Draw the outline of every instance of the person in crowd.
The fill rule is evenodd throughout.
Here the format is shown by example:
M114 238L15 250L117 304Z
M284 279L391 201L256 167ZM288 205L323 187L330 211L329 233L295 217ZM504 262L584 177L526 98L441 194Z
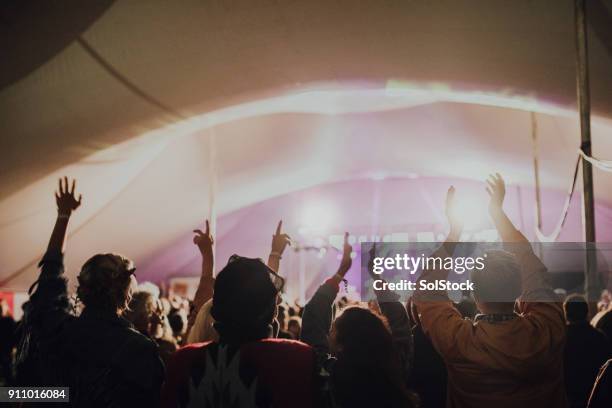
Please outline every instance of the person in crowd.
M127 308L123 314L124 317L133 324L134 328L157 343L161 359L166 362L170 356L178 349L178 343L172 334L172 330L164 310L161 299L156 298L154 294L146 290L142 290L133 293L132 298Z
M346 307L335 320L333 314L333 304L339 290L339 286L352 264L351 254L352 249L348 242L348 232L344 239L343 255L337 273L321 285L305 307L303 312L301 339L315 348L327 382L323 399L327 406L352 408L367 407L415 407L415 397L406 386L411 365L412 347L412 340L407 312L394 293L386 292L377 292L379 306L385 316L378 315L369 308L355 307Z
M191 344L180 349L168 364L168 375L162 391L162 407L184 407L189 406L212 407L230 406L235 407L310 407L317 406L314 400L317 388L316 379L316 361L314 350L306 344L297 341L273 338L273 325L284 284L284 280L277 272L282 254L289 241L279 225L273 239L272 250L269 261L275 268L267 265L261 260L233 255L215 279L210 313L215 322L214 326L219 338L212 342ZM212 238L207 227L207 232L196 235L196 244L203 235L205 253L212 252Z
M612 306L608 306L608 309L601 312L601 314L595 322L594 327L602 332L606 337L609 343L612 345Z
M188 330L185 344L191 344L218 340L218 334L214 327L214 319L211 314L212 304L212 299L210 299L205 303L203 304L197 313L191 312L191 316L195 315L195 320Z
M407 305L412 326L412 333L414 345L414 357L412 371L410 378L409 386L418 394L420 401L420 408L441 408L446 406L447 382L447 370L445 364L440 355L433 346L430 339L424 334L416 308L411 298Z
M292 316L288 321L287 326L287 330L295 340L300 338L301 326L301 318L297 316Z
M562 308L547 281L546 268L536 256L526 238L515 228L503 209L506 183L498 173L487 181L490 198L489 211L507 251L489 251L483 270L474 269L471 276L474 286L474 298L480 313L473 321L464 319L449 299L446 291L421 290L418 283L414 298L423 330L446 363L448 372L447 407L483 407L518 407L567 407L563 376L563 352L565 336L565 322ZM446 241L433 256L447 257L452 255L463 228L460 216L457 212L454 197L455 191L452 186L447 193L446 212L450 225L450 231ZM428 282L447 279L449 270L435 268L424 272L419 278ZM520 300L515 308L515 300L520 296Z
M592 327L587 319L589 308L585 298L579 295L570 295L565 301L563 306L567 325L567 336L565 350L564 368L565 376L565 384L569 401L572 408L586 407L591 390L600 368L612 355L612 348L602 332Z
M177 308L173 307L168 315L168 322L172 331L172 335L176 340L177 344L183 344L187 328L187 314L186 309L182 308Z
M5 386L12 383L13 376L12 369L13 351L17 342L17 324L13 318L9 310L9 306L5 299L0 298L0 386Z
M285 303L278 304L278 310L277 317L276 321L278 322L278 331L277 338L294 339L298 339L299 337L296 338L293 334L288 331L287 330L288 313L287 311L288 307Z
M190 313L186 339L186 344L218 340L218 335L214 327L214 319L211 315L214 280L213 276L214 264L213 248L214 242L210 228L210 223L206 219L205 226L205 232L199 229L194 230L195 235L193 241L202 256L202 269L199 283L192 303L193 307ZM267 264L273 271L278 272L282 255L284 251L291 241L290 237L282 231L282 221L278 222L276 232L272 237L271 251L269 255ZM278 313L273 323L274 337L295 339L285 330L284 315L279 318Z
M597 308L598 312L602 311L606 311L609 309L608 308L612 307L612 294L608 289L604 289L600 295L600 298L597 304Z
M151 292L142 290L133 293L127 309L124 311L123 316L132 323L135 329L139 331L140 333L153 339L161 337L163 331L162 322L164 318L161 302L155 298Z
M41 271L38 279L30 290L31 295L24 308L17 358L17 383L24 386L60 386L69 387L70 405L76 407L128 407L141 406L154 407L159 404L159 394L164 375L164 368L154 342L134 329L121 315L128 306L136 281L134 276L135 268L130 260L118 254L104 253L95 255L84 264L78 276L77 296L84 307L79 317L75 316L68 297L63 258L66 233L70 217L81 204L81 196L77 199L75 195L75 180L70 186L67 177L59 181L59 189L56 195L58 215L47 250L40 263Z
M610 359L602 366L597 377L588 401L587 408L608 408L612 406L612 359Z

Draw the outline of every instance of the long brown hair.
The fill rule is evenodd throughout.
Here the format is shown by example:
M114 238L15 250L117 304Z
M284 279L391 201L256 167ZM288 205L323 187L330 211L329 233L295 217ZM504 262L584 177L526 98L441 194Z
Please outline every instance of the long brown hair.
M357 307L348 307L334 322L331 332L330 344L338 360L332 369L331 378L334 398L341 407L410 407L415 406L414 398L407 388L405 375L401 369L399 353L395 347L388 323L384 317L368 309Z

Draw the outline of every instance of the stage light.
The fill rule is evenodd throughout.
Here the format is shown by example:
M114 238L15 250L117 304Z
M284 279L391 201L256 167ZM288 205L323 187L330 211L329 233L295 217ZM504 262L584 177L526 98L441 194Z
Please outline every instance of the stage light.
M417 232L417 242L433 242L435 241L435 237L434 233L429 231L430 232Z
M463 194L457 197L457 214L463 221L465 230L472 230L480 228L488 222L489 218L487 205L488 201L483 197Z
M392 242L410 242L410 236L408 233L404 232L397 232L391 234L391 238Z
M387 172L380 170L382 171L373 171L368 173L367 176L372 180L377 181L381 181L386 179L388 175Z
M337 218L333 207L329 202L322 200L317 201L309 202L302 209L299 218L301 227L300 230L305 233L308 232L324 232L332 223Z

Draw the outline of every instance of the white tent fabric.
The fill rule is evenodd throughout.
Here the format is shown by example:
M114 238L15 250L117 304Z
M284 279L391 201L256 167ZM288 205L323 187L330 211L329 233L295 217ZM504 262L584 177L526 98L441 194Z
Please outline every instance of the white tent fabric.
M572 1L543 0L523 2L461 0L452 2L319 0L306 2L251 1L247 2L157 1L115 1L53 57L0 90L0 141L3 153L0 175L0 280L4 288L22 290L31 283L53 219L52 192L58 176L67 174L78 178L86 203L72 223L69 268L74 273L95 247L124 252L138 262L197 225L209 210L209 138L214 135L216 148L217 206L220 215L281 194L332 181L368 176L381 171L393 175L415 174L476 179L493 170L507 174L511 182L530 186L532 179L529 111L539 112L543 187L565 190L579 143L575 98L573 16ZM593 1L590 47L594 155L606 158L612 157L612 62L611 1ZM596 172L596 198L612 204L611 176ZM67 23L59 19L57 31Z

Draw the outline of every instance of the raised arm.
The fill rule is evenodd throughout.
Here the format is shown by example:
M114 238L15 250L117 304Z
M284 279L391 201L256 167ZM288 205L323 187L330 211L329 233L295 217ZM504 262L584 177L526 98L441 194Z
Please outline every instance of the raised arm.
M505 195L505 183L501 175L497 174L489 176L486 189L490 197L489 210L491 216L497 229L501 239L504 243L504 249L514 254L521 267L522 292L521 299L525 301L547 301L554 302L556 299L551 287L548 282L547 268L545 266L535 254L528 240L519 230L515 228L511 221L504 211L503 206ZM522 312L526 311L526 305L521 302L519 307Z
M18 348L17 359L18 366L27 359L30 354L35 351L37 340L52 337L64 320L71 316L71 308L67 291L67 280L64 276L63 254L68 223L71 215L81 204L81 196L77 199L75 195L75 181L69 184L68 178L59 179L59 188L55 195L57 207L57 218L45 254L40 262L41 272L38 279L30 289L30 299L23 305L24 314L21 326L22 337Z
M503 204L505 196L505 182L500 174L496 173L495 175L490 175L486 182L487 183L486 190L490 197L489 208L489 212L500 236L501 240L505 243L517 242L522 243L527 243L528 241L515 227L503 209Z
M73 211L81 205L82 197L80 194L77 201L75 196L76 180L73 179L70 188L68 178L64 177L63 179L59 179L59 187L55 195L58 212L55 225L51 235L47 249L47 252L59 253L63 253L65 248L65 240L68 223Z
M457 213L457 208L455 194L455 189L452 185L447 192L445 206L445 212L449 225L449 232L445 241L437 251L431 257L441 257L452 256L455 248L460 238L463 228L463 223L460 214ZM429 281L447 279L449 271L447 268L424 270L418 281L424 280ZM440 301L448 301L448 296L446 291L417 291L415 294L415 299L424 300L424 299Z
M69 179L66 177L59 179L59 186L55 196L57 207L57 217L47 248L46 252L40 264L42 268L39 281L47 277L52 278L59 276L63 273L63 255L65 247L66 234L69 220L73 212L81 205L82 197L80 194L77 200L75 194L76 180L72 180L69 188Z
M214 281L213 275L214 263L214 259L213 250L214 240L210 231L210 225L208 219L205 222L205 232L199 229L192 231L196 234L193 239L194 244L197 246L202 257L202 263L200 280L193 301L197 310L205 303L212 298Z
M412 298L417 310L422 329L428 335L437 351L441 354L446 361L455 359L461 355L460 344L456 343L457 334L461 331L471 330L471 323L463 319L450 300L446 291L428 291L420 290L417 281L417 290ZM455 247L460 238L463 227L460 214L457 214L455 199L455 189L451 186L447 192L446 203L446 215L450 225L450 229L447 239L431 257L443 257L452 256ZM442 268L438 269L424 270L418 281L424 280L429 282L447 279L449 271Z
M214 285L213 271L214 267L214 259L213 250L214 240L211 233L209 221L205 220L205 232L199 229L194 230L195 235L192 240L197 247L202 257L202 265L200 278L193 301L193 307L188 316L188 326L184 338L189 339L189 334L203 305L212 298Z
M282 232L282 219L278 224L275 233L272 238L271 251L269 255L267 265L273 270L278 273L281 259L284 251L291 241L290 236Z
M318 353L325 353L329 352L328 335L331 327L333 303L339 290L339 284L343 281L344 277L349 270L352 264L351 254L352 248L348 241L348 233L345 233L342 259L337 272L322 285L321 285L305 307L302 319L302 323L301 340L314 347Z

